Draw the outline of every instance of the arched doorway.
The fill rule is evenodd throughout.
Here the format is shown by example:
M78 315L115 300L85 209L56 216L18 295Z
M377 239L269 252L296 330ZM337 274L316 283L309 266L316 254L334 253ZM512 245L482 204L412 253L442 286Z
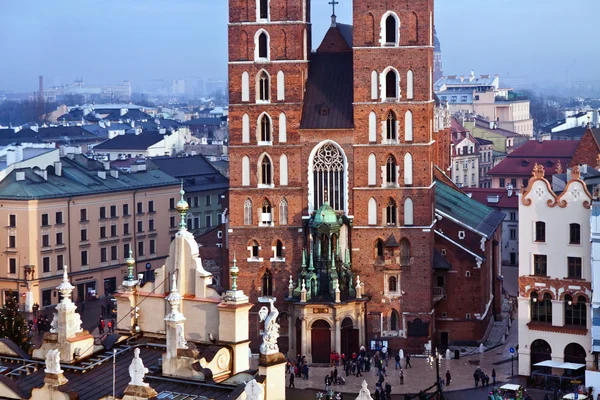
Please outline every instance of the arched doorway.
M580 344L576 343L571 343L565 347L564 354L564 363L570 363L581 364L584 366L578 370L565 370L565 375L573 377L578 377L585 374L586 355L586 351Z
M358 352L359 346L359 330L354 328L353 322L350 318L346 318L342 321L341 328L341 352L347 356L348 356L354 352Z
M536 369L541 369L538 367L534 367L534 365L542 361L551 360L552 349L548 343L545 340L539 339L534 341L531 345L530 362L530 367L532 372ZM543 368L547 374L551 372L549 368Z
M312 324L311 331L311 343L312 363L328 364L331 351L331 326L326 320L317 320Z

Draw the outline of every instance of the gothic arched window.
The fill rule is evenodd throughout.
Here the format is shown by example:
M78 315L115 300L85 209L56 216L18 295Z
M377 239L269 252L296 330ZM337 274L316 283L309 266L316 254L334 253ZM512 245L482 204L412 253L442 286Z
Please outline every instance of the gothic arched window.
M279 220L280 225L287 225L288 223L288 204L287 200L284 198L280 201L279 208Z
M272 124L271 119L268 114L263 114L259 120L259 142L262 142L264 144L272 143Z
M334 210L341 211L345 210L345 192L346 188L345 167L345 162L342 150L332 143L326 143L317 150L312 160L312 185L313 203L314 209L319 209L326 200Z
M270 78L266 71L261 71L257 78L257 101L266 102L270 102Z
M397 21L397 17L393 14L389 14L385 19L385 45L397 45L398 41L397 38L398 30Z
M260 258L259 257L259 251L260 247L257 241L255 240L251 242L251 246L250 250L251 254L251 258L256 259Z
M410 244L407 239L403 239L400 244L400 252L401 264L402 266L406 266L410 265L411 261L411 255Z
M395 158L391 155L387 158L386 165L386 184L389 185L396 185L397 181L397 164Z
M386 121L386 139L390 141L394 141L397 140L397 121L395 113L391 110L388 114Z
M389 199L386 209L386 221L388 225L396 225L397 221L397 209L395 201L393 199Z
M272 173L272 164L270 158L266 155L265 154L262 158L260 165L260 183L264 185L271 185L273 184Z
M256 41L257 50L256 54L256 58L261 59L268 59L269 57L269 40L266 32L264 31L263 31L258 34Z
M281 259L282 257L283 259L283 245L281 241L282 240L277 240L275 248L275 258Z
M399 330L399 315L398 311L394 310L392 310L390 317L390 329L391 331L395 331Z
M263 275L262 280L262 296L269 296L269 297L273 295L273 281L271 272L267 269Z
M377 239L375 246L375 255L377 260L382 261L384 257L384 245L382 240L381 239Z
M398 79L396 71L390 69L385 76L385 85L386 83L385 97L388 99L398 99Z
M253 217L252 219L253 211L253 206L252 201L251 199L247 199L244 203L244 225L252 225L253 221L252 223Z
M269 17L269 0L259 0L258 4L259 8L258 13L258 18L261 19L268 19Z
M391 292L396 292L397 290L397 280L395 276L390 276L388 279L388 291Z

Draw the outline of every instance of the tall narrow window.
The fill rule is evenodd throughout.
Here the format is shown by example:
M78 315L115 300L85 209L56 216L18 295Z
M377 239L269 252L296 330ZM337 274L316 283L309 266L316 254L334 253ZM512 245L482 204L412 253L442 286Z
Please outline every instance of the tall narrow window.
M572 325L585 327L587 323L587 313L586 298L583 296L579 296L575 304L574 300L571 295L566 295L564 303L565 315L565 325Z
M250 89L249 76L248 72L244 71L242 74L242 90L241 94L243 103L244 102L248 102L250 99Z
M370 198L368 204L368 224L371 225L376 225L377 223L377 203L375 199L374 198Z
M545 242L546 240L546 226L545 222L540 221L536 221L535 226L535 242Z
M272 275L270 271L271 270L266 270L262 278L262 296L272 296L273 294L273 284Z
M568 257L568 278L577 279L581 279L582 277L582 259L579 257Z
M368 13L365 17L365 43L370 44L374 43L375 39L375 21L374 17L372 13Z
M373 143L377 142L377 118L376 113L372 111L369 115L369 142Z
M258 76L257 82L258 86L257 92L258 96L257 101L264 102L270 102L270 78L266 71L261 71Z
M405 134L404 141L409 142L413 141L413 115L412 113L409 109L405 114Z
M242 160L242 186L249 186L250 184L250 161L248 156L244 156Z
M384 245L382 240L378 238L375 244L375 252L376 260L379 261L383 261L384 257Z
M281 113L279 116L279 143L283 143L287 142L287 118L285 113Z
M386 221L388 225L396 225L397 223L397 209L395 201L393 199L389 199L386 209Z
M269 0L259 0L259 19L268 19L269 17Z
M385 20L385 45L397 45L397 36L398 30L396 16L389 14Z
M388 279L388 291L391 292L396 292L397 290L397 280L395 276L390 276ZM395 330L395 328L391 328L394 330Z
M410 244L407 239L403 239L400 244L400 257L401 265L404 266L409 266L411 263L411 253Z
M287 225L288 223L288 204L287 200L284 198L280 201L279 208L279 220L280 225Z
M371 74L371 99L374 100L378 99L379 84L378 81L379 80L377 71L373 70Z
M250 199L246 199L244 203L244 225L252 225L253 221L252 223L253 218L252 217L253 213L253 209L252 200Z
M258 35L257 42L258 51L257 52L257 57L260 59L267 59L269 58L268 39L267 33L263 31Z
M278 183L282 186L287 186L288 184L288 160L287 156L284 154L280 156L280 163L279 167L280 175L280 183Z
M368 184L369 186L376 185L377 183L377 169L376 158L375 154L370 154L368 160Z
M390 317L390 329L391 331L395 331L400 330L399 327L399 322L400 320L398 311L394 310L392 310ZM390 291L392 291L391 288Z
M250 121L249 116L248 114L244 114L242 118L242 143L250 143Z
M539 276L547 276L547 256L545 255L536 255L538 254L534 255L534 275Z
M263 202L261 209L262 213L261 214L261 224L267 226L271 226L273 218L272 217L272 211L271 204L266 198Z
M571 225L570 223L570 239L569 244L577 244L577 245L581 244L581 227L580 225L576 223L572 223Z
M393 141L397 140L397 121L395 113L391 110L388 114L386 121L386 139L389 141Z
M418 40L418 18L416 14L417 13L411 12L408 16L408 40L411 45L417 44Z
M285 100L285 78L284 73L283 71L279 71L277 75L277 101L281 101Z
M545 323L552 323L552 297L549 293L545 293L542 299L538 299L538 293L534 292L531 295L531 317L532 321L540 322Z
M272 126L270 117L266 114L263 114L259 120L259 141L263 144L268 144L272 142Z
M257 241L252 241L251 246L251 250L250 248L251 253L251 257L254 259L258 259L259 257L259 251L260 247Z
M272 185L272 165L270 160L268 156L264 155L262 159L260 166L260 173L261 181L260 183L264 185Z
M413 161L412 156L409 152L405 154L404 163L404 184L407 185L412 185L413 183Z
M407 86L406 97L409 99L413 99L414 95L414 75L412 70L407 71Z
M386 99L398 99L398 81L396 72L392 68L385 74L385 80L386 86L385 95Z
M281 241L279 240L277 240L275 248L275 258L280 259L284 258L283 257L283 245Z
M334 210L341 211L346 210L346 194L347 190L346 177L346 161L342 149L332 142L322 144L319 148L314 150L314 155L311 160L312 171L308 172L312 174L309 190L312 195L312 205L315 210L319 208L326 200Z
M406 198L404 204L404 225L410 226L414 224L414 206L413 202L411 198Z
M386 165L386 184L389 185L396 185L397 183L397 167L395 158L391 155L387 158Z

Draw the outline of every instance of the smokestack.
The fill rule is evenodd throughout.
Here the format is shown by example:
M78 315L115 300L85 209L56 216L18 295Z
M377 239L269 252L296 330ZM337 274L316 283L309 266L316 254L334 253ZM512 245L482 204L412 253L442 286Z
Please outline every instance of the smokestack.
M42 104L44 101L44 78L41 74L39 77L39 100Z

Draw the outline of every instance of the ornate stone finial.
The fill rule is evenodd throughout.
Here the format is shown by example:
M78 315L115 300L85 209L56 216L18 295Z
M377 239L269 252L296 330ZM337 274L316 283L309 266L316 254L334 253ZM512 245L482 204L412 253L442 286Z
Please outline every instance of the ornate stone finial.
M239 269L237 266L237 262L235 252L234 253L233 265L230 269L231 282L232 280L231 290L236 291L237 289L237 278L239 273Z
M290 275L289 281L289 285L288 287L289 289L293 289L294 288L294 284L292 275Z
M538 165L540 164L535 163L532 173L533 178L539 179L543 179L545 175L545 171L543 165Z
M70 303L72 302L70 298L73 290L74 286L70 284L68 277L67 268L64 268L63 276L63 280L59 286L58 285L57 289L60 293L62 297L61 303L64 304Z
M279 324L276 322L279 312L275 307L272 299L269 299L270 308L263 306L259 311L260 322L264 322L263 342L260 346L260 353L264 355L269 355L279 353L277 342L279 335Z
M187 213L189 209L189 204L185 200L184 198L185 192L183 188L183 178L181 181L180 197L181 196L179 201L177 202L176 207L177 212L179 213L181 218L180 225L180 231L184 231L187 230L185 218Z
M171 311L164 320L175 321L184 321L185 319L179 308L182 298L177 288L176 277L175 273L173 273L171 279L171 288L169 294L165 299L170 303Z
M360 278L358 274L356 278L356 283L355 287L357 288L361 286Z
M560 160L558 160L555 170L556 175L557 174L561 174L563 173L563 169L562 164Z
M130 247L129 253L129 257L125 260L125 264L126 264L128 269L128 273L127 280L130 281L134 281L135 279L134 272L135 263L136 263L134 258L133 257L133 253Z
M335 285L335 292L339 293L340 291L339 279L338 281L336 278Z
M259 385L255 379L253 379L247 383L244 390L246 395L246 399L249 400L264 400L264 392L263 388Z
M362 386L358 396L356 399L357 400L373 400L371 396L370 392L368 388L367 382L363 380Z
M579 165L575 165L572 169L572 180L579 180L581 176L580 168Z
M302 288L301 290L305 292L306 292L306 284L304 278L302 281Z
M52 349L54 350L50 350L46 353L45 366L46 367L44 371L47 374L51 374L58 375L64 372L61 368L60 363L60 350L56 349Z
M129 385L140 386L144 387L149 385L143 381L145 374L148 373L148 369L144 366L143 361L139 356L140 352L140 348L134 348L134 357L131 363L129 368L129 372L131 379Z

